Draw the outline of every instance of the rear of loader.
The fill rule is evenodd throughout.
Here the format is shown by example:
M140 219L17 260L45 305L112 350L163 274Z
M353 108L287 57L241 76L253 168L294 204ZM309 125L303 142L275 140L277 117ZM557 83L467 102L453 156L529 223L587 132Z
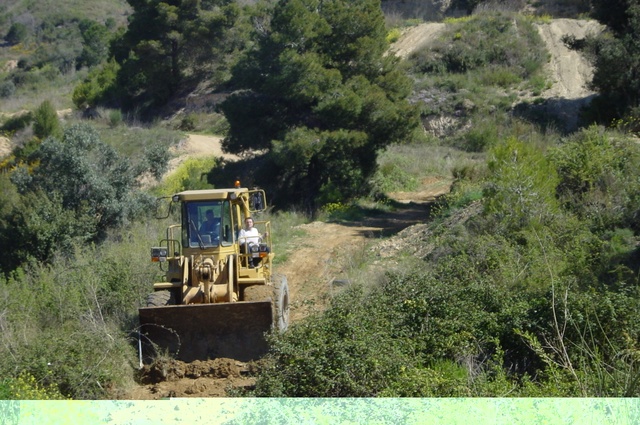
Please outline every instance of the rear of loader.
M160 246L152 248L152 260L159 263L164 274L161 282L154 283L154 292L147 298L147 306L139 309L141 357L147 361L164 352L182 361L204 360L223 357L246 361L259 358L268 350L264 334L272 330L284 331L288 327L289 295L286 277L272 273L273 252L270 236L270 222L253 219L262 236L258 243L250 247L237 239L245 218L264 210L267 206L263 191L240 188L229 189L204 190L180 192L172 197L172 204L181 207L181 224L170 226Z

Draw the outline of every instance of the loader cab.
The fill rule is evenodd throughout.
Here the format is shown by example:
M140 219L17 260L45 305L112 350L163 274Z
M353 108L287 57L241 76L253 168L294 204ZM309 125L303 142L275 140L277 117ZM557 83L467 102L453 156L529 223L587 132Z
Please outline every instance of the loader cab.
M229 200L218 199L216 200L194 201L184 201L182 204L182 243L184 247L202 249L223 246L231 246L233 243L232 226L231 207Z

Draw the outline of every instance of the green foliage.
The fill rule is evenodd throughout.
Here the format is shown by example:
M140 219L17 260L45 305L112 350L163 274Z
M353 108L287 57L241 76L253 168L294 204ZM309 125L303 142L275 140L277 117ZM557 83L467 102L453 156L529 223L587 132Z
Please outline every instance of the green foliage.
M379 167L373 181L373 187L381 193L386 193L394 191L411 191L417 189L418 183L415 177L402 166L405 164L392 163L388 163Z
M123 124L123 116L121 111L119 110L110 110L109 113L108 117L109 127L113 128Z
M18 114L14 115L5 121L2 125L1 129L3 133L11 134L24 129L32 123L33 119L33 115L30 111L26 113Z
M47 386L43 386L37 382L35 377L23 371L17 378L6 379L0 383L0 398L4 400L64 400L66 399L55 386L51 385Z
M400 37L402 33L400 29L398 28L393 28L387 33L386 40L389 43L393 43L397 41Z
M510 130L528 141L509 138L492 142L483 199L484 214L471 217L481 194L467 172L456 171L461 182L454 186L445 225L440 220L425 233L430 247L418 272L390 272L385 282L343 292L327 312L293 328L289 335L276 338L270 364L259 377L256 395L287 396L360 396L364 393L351 380L364 381L376 395L421 397L430 396L633 396L640 392L637 379L639 326L637 304L637 240L633 215L638 177L635 168L637 146L596 128L585 130L545 153L540 138L531 136L525 125ZM587 206L598 209L601 217L609 214L603 205L626 205L612 227L596 227L572 213ZM352 365L348 355L336 358L331 352L356 352L372 372L367 375ZM616 194L614 202L596 203L584 193ZM370 330L361 335L348 330L352 321ZM388 358L393 358L401 367L386 375ZM382 347L377 353L357 349L360 345ZM342 211L341 205L329 203L327 209ZM618 195L623 185L629 189L625 196ZM412 242L426 246L426 240ZM486 138L499 137L496 132Z
M201 74L216 68L216 64L223 66L226 59L226 49L232 40L232 30L238 19L240 11L237 3L224 1L196 2L186 0L169 3L157 0L149 1L128 0L133 10L126 32L120 35L112 44L112 51L119 66L117 87L122 90L118 95L122 107L126 108L134 104L143 109L164 104L181 87L184 77L190 74Z
M50 136L55 137L60 137L62 134L62 128L55 109L53 105L50 101L46 100L34 111L33 118L33 130L35 136L42 140Z
M277 341L274 347L274 361L257 383L255 395L324 397L329 396L375 396L384 387L384 383L400 372L401 366L412 362L402 350L406 342L393 338L388 331L388 323L384 318L387 309L384 303L377 303L371 298L367 299L361 290L354 288L338 300L327 314L320 318L310 320L290 330L287 335ZM376 338L376 344L371 344L371 337Z
M546 158L541 150L530 144L521 142L515 139L509 139L496 145L491 151L488 163L490 175L484 193L486 198L485 207L486 212L495 216L499 232L516 232L521 229L531 226L535 227L547 225L558 210L559 206L555 196L556 187L559 183L556 170Z
M636 107L631 109L624 117L616 120L612 123L612 127L622 132L635 135L637 138L640 134L640 107Z
M56 193L48 195L42 192L27 193L23 196L18 196L13 185L5 180L5 188L2 198L4 206L0 220L0 240L4 246L11 247L10 251L0 259L0 271L6 273L29 261L49 261L58 253L69 253L74 242L87 242L93 234L96 225L94 217L88 217L64 208L60 198Z
M518 238L506 238L491 231L483 217L474 217L466 224L441 229L438 236L429 239L437 247L429 254L419 272L390 273L381 284L368 285L369 290L354 286L342 293L325 313L297 325L286 334L275 339L269 365L260 375L254 394L264 396L352 396L373 395L422 397L439 396L629 396L640 391L636 381L638 320L636 278L632 274L619 275L626 283L618 282L618 287L589 287L600 267L596 258L600 246L584 225L568 217L557 217L550 227L529 227L520 231ZM618 232L612 239L618 252L628 253L634 240L629 232ZM355 353L366 370L352 364L351 354L334 353ZM354 382L367 382L368 393ZM352 329L351 323L358 323L358 331ZM360 348L376 346L374 351Z
M500 125L493 120L485 119L479 122L475 122L472 128L456 137L454 143L453 141L454 146L469 152L484 152L496 144L500 138Z
M196 117L192 114L187 114L182 118L178 128L179 129L183 131L191 131L195 130L196 126Z
M100 103L110 104L114 102L117 91L115 85L120 66L114 60L110 60L101 66L92 70L84 80L84 81L74 88L72 95L72 99L75 106L81 110L95 106Z
M28 390L33 398L42 398L46 395L60 395L76 399L93 399L118 398L118 394L110 391L132 385L133 367L137 360L129 332L134 325L137 308L151 289L152 277L159 271L148 261L148 246L155 244L159 229L154 221L147 224L141 224L114 233L100 246L78 246L68 258L57 257L49 266L34 263L26 271L14 272L10 278L0 280L0 297L3 307L3 332L0 338L0 373L8 384L20 384L22 375L28 379L20 392L14 392L2 398L17 399ZM36 391L46 389L46 394Z
M80 31L83 42L83 48L78 58L77 68L84 66L89 67L95 66L106 60L108 55L109 48L110 30L104 25L87 19L80 21L79 26Z
M12 96L15 92L16 88L14 83L11 81L3 81L1 82L0 83L0 98L8 98Z
M363 211L353 204L329 203L324 205L320 213L323 216L327 216L327 220L340 221L352 221L357 220L363 217Z
M148 171L149 171L156 180L160 180L168 168L170 156L169 151L164 148L161 144L157 144L145 147L144 152Z
M377 151L387 145L405 140L417 125L417 118L413 109L405 100L410 91L410 82L396 67L395 58L383 55L387 47L383 16L376 1L368 0L323 2L321 8L316 0L300 0L291 2L280 2L275 5L267 37L258 37L256 47L234 67L233 85L241 90L222 103L222 109L230 125L230 131L223 144L228 151L237 153L252 149L270 149L269 177L261 180L275 180L274 192L287 194L286 198L274 199L275 203L286 204L294 200L312 209L329 202L337 202L366 193L369 179L375 171Z
M616 34L623 34L628 29L632 22L632 17L629 13L629 5L636 5L637 2L625 0L592 0L593 9L592 14L596 19L613 30Z
M640 185L637 164L640 159L640 151L636 143L605 132L600 128L594 126L575 134L549 154L558 171L560 178L558 191L562 201L582 218L590 221L594 229L610 229L631 225L634 230L638 228L633 218L639 209Z
M471 111L459 106L471 102L474 112L479 112L485 116L496 111L511 111L514 100L512 89L540 90L544 65L547 61L547 52L535 26L531 20L520 15L498 11L491 13L487 12L452 20L439 38L423 49L414 53L409 59L410 70L419 78L413 97L418 104L424 116L445 114L466 117Z
M601 98L596 102L591 115L598 114L597 118L599 123L607 124L613 119L623 117L630 109L640 106L640 81L637 76L640 65L640 47L637 42L640 32L640 6L637 1L622 1L604 2L599 0L594 2L594 15L602 22L610 27L613 32L613 37L606 32L594 38L587 38L587 50L591 52L594 59L594 74L590 85L600 93Z
M88 125L72 125L65 130L62 142L51 136L37 147L30 156L37 164L30 169L25 166L18 167L10 176L18 191L11 185L7 185L1 200L6 206L0 219L0 237L6 245L14 247L11 254L2 258L2 271L9 272L30 258L46 262L50 261L55 253L68 254L72 243L79 241L83 242L102 239L109 228L121 225L146 213L149 201L147 196L136 191L136 178L142 170L135 170L131 163L117 154L115 150L101 141L96 131Z
M23 42L27 40L28 34L28 29L26 25L19 22L14 22L10 27L7 33L4 37L5 41L11 45L15 45Z
M131 123L132 125L124 125L115 127L111 126L111 112L107 111L104 115L108 118L104 121L105 126L97 126L101 139L107 144L115 149L119 153L133 160L137 159L148 150L156 149L164 154L168 155L171 147L175 147L184 139L185 135L181 132L172 130L161 126L141 127L137 126L135 121ZM129 123L132 119L129 115L122 118Z
M213 187L207 181L206 177L207 173L217 166L219 160L215 157L203 158L190 158L183 162L175 171L165 178L161 185L154 190L159 194L157 195L168 196L185 190L206 189Z
M521 16L502 13L491 14L479 14L456 22L441 38L435 45L415 55L412 60L416 69L423 73L440 72L461 73L489 67L483 78L495 78L494 83L501 81L506 73L513 73L508 78L508 87L534 74L547 60L540 38L531 22Z

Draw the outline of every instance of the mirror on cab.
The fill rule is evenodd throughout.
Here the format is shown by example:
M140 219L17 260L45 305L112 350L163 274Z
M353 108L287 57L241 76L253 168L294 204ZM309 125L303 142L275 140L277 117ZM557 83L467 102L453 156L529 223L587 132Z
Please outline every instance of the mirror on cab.
M265 211L267 207L266 201L266 197L264 191L260 189L249 190L249 209L251 213Z
M155 219L163 219L168 218L172 211L172 207L173 201L172 203L171 197L160 197L155 199Z

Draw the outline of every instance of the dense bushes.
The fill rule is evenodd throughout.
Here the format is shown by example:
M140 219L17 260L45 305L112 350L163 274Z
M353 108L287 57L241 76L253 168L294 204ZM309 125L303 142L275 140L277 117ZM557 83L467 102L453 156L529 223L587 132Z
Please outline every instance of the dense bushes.
M30 259L47 262L51 260L54 254L67 253L74 242L94 242L103 239L109 229L125 224L151 211L150 196L139 191L137 177L148 169L161 166L161 158L156 158L158 163L139 166L119 154L111 147L103 142L95 129L88 124L72 125L65 130L62 138L49 137L39 144L11 174L0 176L5 182L0 200L0 240L13 249L0 259L1 272L8 273ZM48 123L43 132L56 131Z
M19 385L21 373L35 380L26 389L51 388L52 392L76 399L95 399L115 397L114 390L125 388L132 383L134 368L137 362L133 341L127 331L135 328L137 308L151 289L151 283L157 270L148 260L148 247L153 244L161 229L144 225L139 225L115 233L100 247L78 245L72 256L57 256L51 265L33 263L24 269L16 270L9 279L0 279L0 315L3 332L0 338L0 374L6 379L13 377Z
M553 151L551 157L556 165L561 179L558 189L560 199L570 209L584 219L590 221L597 231L613 230L618 227L630 226L636 232L640 230L635 219L640 209L640 187L638 181L640 174L637 165L640 158L640 151L637 144L614 133L608 133L596 127L592 128L568 138L560 147Z
M449 229L440 229L422 268L415 272L393 272L367 290L357 285L345 291L328 311L276 338L270 365L259 378L255 393L259 395L288 396L360 396L364 395L425 396L639 396L640 390L637 379L640 330L639 326L637 264L630 260L637 257L632 215L618 215L620 200L599 203L599 217L582 213L586 193L594 194L598 185L606 183L606 193L626 193L625 199L636 199L640 193L639 179L623 165L637 154L638 147L592 127L546 153L542 150L513 139L498 143L492 151L482 214ZM619 217L603 227L601 217ZM453 215L466 212L447 211Z

